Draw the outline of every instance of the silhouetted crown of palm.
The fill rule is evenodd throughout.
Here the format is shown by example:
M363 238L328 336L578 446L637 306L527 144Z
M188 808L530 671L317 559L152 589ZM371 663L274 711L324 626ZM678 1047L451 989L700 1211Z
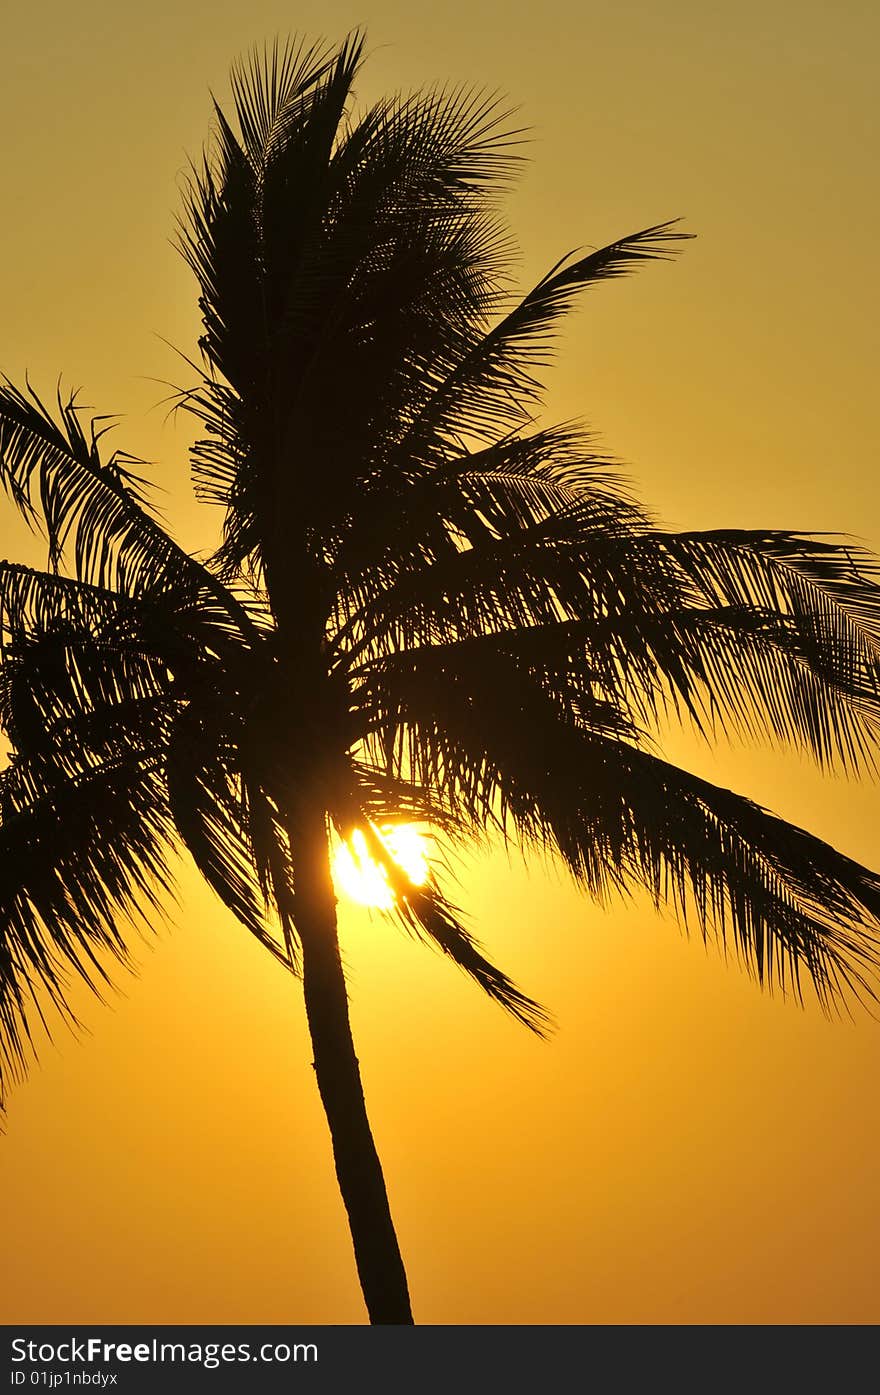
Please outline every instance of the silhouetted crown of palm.
M734 949L759 980L800 994L805 979L825 1004L870 993L877 961L880 878L804 831L652 754L647 731L671 709L706 733L733 728L783 739L856 771L869 766L880 719L880 592L875 564L847 543L780 531L664 532L625 494L587 436L572 427L536 426L539 368L561 317L585 288L675 251L681 232L662 224L558 265L521 301L509 297L508 243L494 204L518 158L508 115L491 99L450 89L385 100L354 116L351 99L363 42L356 36L337 49L290 47L256 56L233 71L234 126L218 107L215 147L190 180L181 243L201 289L203 378L182 400L205 428L192 453L196 491L224 507L223 545L205 564L181 550L158 520L130 457L106 454L70 400L54 414L7 382L0 392L0 475L18 509L48 534L48 570L0 565L2 723L13 751L0 783L0 1017L6 1074L20 1071L32 1023L47 998L66 1013L71 970L99 988L111 958L127 962L126 917L158 910L180 840L231 912L284 964L301 973L320 1089L371 1320L411 1322L407 1285L363 1101L338 948L327 836L361 829L393 885L400 921L450 957L517 1018L541 1032L545 1013L484 957L435 881L416 887L389 857L377 830L400 817L426 822L454 839L488 831L553 852L595 896L640 885Z

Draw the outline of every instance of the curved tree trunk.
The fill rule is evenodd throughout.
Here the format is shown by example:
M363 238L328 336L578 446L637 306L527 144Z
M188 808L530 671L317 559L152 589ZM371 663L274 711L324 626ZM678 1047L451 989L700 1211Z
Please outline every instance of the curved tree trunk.
M383 1174L369 1124L349 1019L346 986L337 937L336 901L330 870L327 834L323 811L310 810L288 824L294 888L296 930L301 943L304 992L318 1087L330 1129L336 1172L350 1227L359 1279L372 1324L412 1324L413 1320L405 1271L392 1221Z

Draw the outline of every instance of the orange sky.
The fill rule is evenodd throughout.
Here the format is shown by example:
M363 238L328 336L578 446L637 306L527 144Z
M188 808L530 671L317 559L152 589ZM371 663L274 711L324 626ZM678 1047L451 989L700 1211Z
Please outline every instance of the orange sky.
M190 275L169 245L185 152L197 153L232 56L289 25L333 38L366 23L372 51L362 94L453 77L509 92L533 132L530 168L509 203L527 281L564 253L680 214L699 236L679 262L597 290L568 329L548 396L548 418L585 414L661 517L672 525L759 525L852 531L880 550L880 501L876 465L877 9L868 1L710 5L691 0L523 4L454 0L425 11L397 0L297 5L154 1L138 13L102 0L52 1L4 16L0 369L50 390L61 371L98 410L125 413L118 444L157 461L181 535L199 545L211 536L186 499L185 436L156 409L158 378L186 379L159 335L190 352L197 328ZM557 876L495 854L464 868L462 893L479 934L503 967L554 1010L560 1029L549 1045L520 1030L447 964L360 909L345 907L342 926L356 1039L418 1318L427 1322L878 1322L880 1022L832 1022L772 999L640 902L603 912L582 900ZM6 1322L358 1322L364 1316L312 1073L300 993L187 873L176 930L163 932L114 1008L83 1007L92 1035L79 1045L62 1035L12 1099L0 1159L6 1264L0 1313ZM820 778L793 756L725 748L712 752L675 733L667 749L683 762L770 805L874 866L880 865L876 787ZM5 553L24 554L4 509Z

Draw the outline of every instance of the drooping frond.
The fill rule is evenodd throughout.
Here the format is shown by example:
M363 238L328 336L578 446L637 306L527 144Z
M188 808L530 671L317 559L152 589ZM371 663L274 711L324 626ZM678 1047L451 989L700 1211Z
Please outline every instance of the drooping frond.
M108 981L113 961L132 967L125 926L138 911L143 918L160 914L170 888L170 856L188 827L177 781L171 801L168 751L179 751L186 722L200 729L199 713L225 699L234 706L247 681L248 657L262 630L260 612L210 577L198 563L178 568L171 539L149 559L150 574L115 568L100 582L0 562L0 725L13 753L0 779L0 1057L14 1074L22 1068L34 1014L41 1018L45 996L71 1022L70 978L80 977L97 991ZM79 483L62 472L53 485L59 496L47 510L50 520L65 511L64 493ZM260 920L248 926L279 958L287 959Z
M817 643L842 652L852 651L858 660L875 665L880 657L880 568L877 559L851 540L786 531L716 530L665 535L661 542L684 573L718 604L753 606L792 615L802 627L813 631Z
M235 758L223 738L211 730L205 710L195 706L180 715L168 746L165 770L170 808L176 829L201 874L233 915L278 959L288 967L294 965L290 948L279 944L272 931L267 914L269 908L267 880L261 874L253 840L253 826L247 819L240 775L235 772Z
M786 532L722 531L657 535L656 541L694 592L688 610L674 621L688 657L688 667L707 700L710 717L723 729L728 725L796 742L825 766L836 761L854 771L874 769L880 724L880 572L877 560L848 540Z
M371 857L383 871L394 898L390 915L412 934L438 949L474 980L490 997L520 1022L540 1036L546 1035L552 1026L551 1018L544 1008L522 992L511 979L488 960L464 924L461 912L443 895L434 876L429 884L417 886L391 854L376 827L352 801L348 806L342 830L348 836L356 826L363 833Z
M570 708L542 682L542 670L529 671L508 653L461 644L413 651L378 665L364 708L380 714L375 730L364 735L390 767L425 785L460 815L479 825L491 823L519 842L538 845L561 857L577 880L597 896L645 884L656 899L670 902L683 917L695 909L703 932L731 941L761 981L799 992L806 972L824 1003L833 1004L847 989L871 995L880 961L876 936L880 917L880 880L873 873L741 797L681 771L645 751L588 707Z
M4 563L0 565L0 724L13 752L0 777L0 1055L14 1075L22 1066L32 1020L42 1017L44 995L65 1018L74 1020L69 998L71 977L82 979L99 992L115 962L132 967L124 927L126 920L160 914L171 886L169 868L174 834L157 760L177 708L163 659L147 651L137 629L137 605L100 587Z
M397 895L394 912L405 928L446 955L490 997L516 1019L539 1036L547 1036L553 1024L550 1015L544 1008L519 989L508 976L487 959L480 946L463 924L461 914L442 894L437 887L402 887L401 878L397 877Z
M66 1020L76 1021L68 1004L71 975L100 993L114 961L129 969L132 964L122 926L126 919L143 923L163 912L163 894L171 891L169 861L174 834L156 767L138 756L85 763L77 776L60 770L52 759L15 759L0 775L0 1085L21 1074L32 1034L31 1022L43 1018L41 1000L44 995Z

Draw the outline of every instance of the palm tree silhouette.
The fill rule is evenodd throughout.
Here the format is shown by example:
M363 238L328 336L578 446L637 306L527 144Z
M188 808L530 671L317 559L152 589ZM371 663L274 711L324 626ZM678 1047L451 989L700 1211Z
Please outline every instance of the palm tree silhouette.
M351 101L364 43L357 35L338 47L275 46L233 68L233 120L218 107L215 148L190 178L180 242L199 283L203 332L198 382L178 399L203 425L192 455L196 492L223 507L223 543L206 562L186 553L162 524L132 457L103 451L104 418L86 425L74 397L50 411L29 388L0 387L0 476L15 505L49 539L46 571L0 563L0 716L12 753L0 779L0 1019L5 1077L18 1075L47 1002L71 1020L69 984L77 975L99 991L114 961L130 963L128 921L159 914L181 842L234 916L302 980L316 1073L370 1321L411 1323L407 1283L361 1089L337 936L328 839L360 830L394 890L393 916L460 966L497 1002L540 1034L548 1016L484 956L436 879L417 886L393 860L379 830L401 817L427 823L455 841L487 832L553 853L592 895L641 886L736 952L761 983L799 995L807 982L826 1006L873 994L880 877L748 800L666 763L651 747L658 717L676 713L706 735L733 729L795 743L822 763L869 769L880 720L880 590L875 562L844 541L779 531L664 532L630 499L587 435L573 426L538 426L539 369L560 319L583 289L675 252L683 233L665 223L559 264L522 300L509 295L508 242L495 203L519 157L510 118L494 99L450 88L380 101L356 116Z

